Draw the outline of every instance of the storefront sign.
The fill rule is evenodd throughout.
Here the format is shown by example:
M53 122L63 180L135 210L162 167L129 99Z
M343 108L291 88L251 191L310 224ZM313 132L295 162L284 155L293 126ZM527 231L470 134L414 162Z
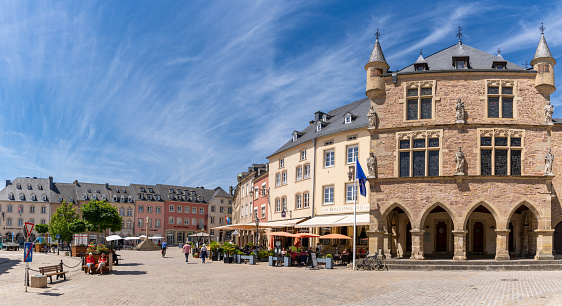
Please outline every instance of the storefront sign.
M334 213L349 212L353 212L353 205L347 205L343 206L338 206L322 207L321 212L325 214L328 213ZM368 204L366 205L357 205L357 212L368 212L369 210L369 206Z

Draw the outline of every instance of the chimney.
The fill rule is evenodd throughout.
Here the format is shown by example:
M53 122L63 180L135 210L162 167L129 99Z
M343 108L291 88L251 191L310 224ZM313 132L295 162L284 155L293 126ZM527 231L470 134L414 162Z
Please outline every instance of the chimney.
M318 110L315 114L315 122L317 122L321 119L324 114L323 112L319 111Z
M233 186L230 186L229 189L229 194L232 195L233 195Z
M53 190L53 177L51 176L49 176L49 189L52 190Z
M200 189L204 189L204 186L201 186Z
M105 183L106 189L109 190L109 184L107 183Z
M79 186L78 180L75 180L73 183L74 185Z
M6 180L6 187L10 185L11 185L11 180Z

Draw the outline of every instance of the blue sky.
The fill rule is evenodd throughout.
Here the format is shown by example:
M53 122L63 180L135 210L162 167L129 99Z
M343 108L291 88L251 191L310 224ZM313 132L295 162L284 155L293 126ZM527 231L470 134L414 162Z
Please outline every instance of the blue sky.
M455 44L457 27L462 25L465 44L493 54L500 48L505 59L520 64L531 61L540 38L539 23L544 22L546 40L554 57L562 64L562 1L508 1L433 2L405 1L322 1L3 1L0 13L0 180L25 176L52 177L58 182L78 181L117 184L169 184L227 188L236 183L236 174L245 170L252 163L266 162L266 157L291 138L292 130L302 130L317 110L327 111L365 97L365 66L374 42L374 33L378 27L382 35L380 41L391 70L405 67L416 60L420 48L428 55ZM554 117L562 117L560 91L551 96L555 109Z

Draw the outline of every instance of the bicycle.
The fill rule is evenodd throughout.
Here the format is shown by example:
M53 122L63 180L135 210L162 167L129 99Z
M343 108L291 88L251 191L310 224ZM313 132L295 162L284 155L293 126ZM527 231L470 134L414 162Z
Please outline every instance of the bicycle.
M388 268L386 265L385 261L386 257L385 255L381 255L382 260L378 258L380 257L376 251L374 255L368 256L364 259L362 263L358 264L357 268L359 269L366 270L375 270L380 271L387 270L388 272Z
M162 257L165 257L166 253L166 248L162 248L162 252L160 253L162 253Z

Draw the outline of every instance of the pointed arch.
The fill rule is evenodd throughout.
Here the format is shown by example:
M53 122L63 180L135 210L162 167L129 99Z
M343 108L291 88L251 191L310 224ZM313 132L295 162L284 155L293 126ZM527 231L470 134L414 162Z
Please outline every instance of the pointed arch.
M393 209L398 208L402 209L406 214L412 224L415 224L413 223L414 219L413 216L410 210L403 205L397 202L392 202L388 207L384 208L382 215L382 220L380 221L386 220L388 216Z
M416 223L412 223L417 225L419 229L423 229L424 228L424 224L427 217L432 210L438 206L442 208L447 212L453 223L454 229L458 229L458 223L451 210L450 207L442 202L436 202L427 208L426 208L423 214L419 220L415 220L418 222Z
M500 228L500 221L503 219L498 215L497 211L498 211L494 206L494 205L487 202L481 199L472 203L469 210L466 210L464 214L461 219L462 220L462 224L460 224L460 230L464 230L468 227L466 226L471 214L480 206L482 206L489 210L492 215L493 216L496 223L496 228L501 229L503 229L503 227ZM505 228L506 224L506 223L502 224Z
M522 201L512 207L512 208L509 212L506 219L502 221L502 226L505 228L515 212L519 207L524 205L525 206L532 212L537 221L540 220L540 214L538 210L534 204L527 200L522 200Z

